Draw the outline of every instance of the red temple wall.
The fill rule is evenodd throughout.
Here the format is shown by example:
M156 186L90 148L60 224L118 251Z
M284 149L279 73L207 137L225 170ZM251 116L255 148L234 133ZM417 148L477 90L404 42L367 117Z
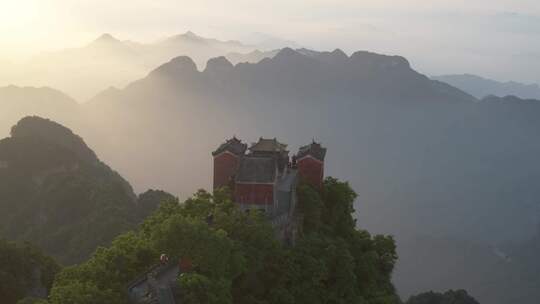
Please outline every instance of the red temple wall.
M230 153L226 152L218 155L214 158L214 179L213 184L214 190L225 186L228 186L231 178L235 174L238 164L238 157Z
M302 180L314 186L321 189L324 176L324 164L321 162L310 157L305 157L298 161L298 170L301 180Z
M269 204L273 204L273 198L274 190L272 184L236 184L234 191L234 198L237 203L248 204L255 204L260 205Z

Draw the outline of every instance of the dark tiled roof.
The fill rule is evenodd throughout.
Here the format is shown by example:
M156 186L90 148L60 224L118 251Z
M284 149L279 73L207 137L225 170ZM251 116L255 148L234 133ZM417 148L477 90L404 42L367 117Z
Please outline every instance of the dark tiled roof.
M253 152L282 152L286 151L287 145L282 143L278 142L276 138L272 139L265 139L261 137L258 142L253 144L249 149Z
M277 164L275 159L271 157L243 157L240 163L236 179L237 182L252 183L271 183L275 180L276 174L276 168Z
M228 140L224 143L220 145L218 149L213 152L212 153L213 157L225 151L228 151L234 154L239 155L243 155L245 152L247 148L247 144L242 143L240 140L235 137L232 137L234 138Z
M326 154L326 148L323 148L320 143L313 142L311 144L301 147L298 152L297 157L299 159L307 155L310 155L315 158L323 162Z

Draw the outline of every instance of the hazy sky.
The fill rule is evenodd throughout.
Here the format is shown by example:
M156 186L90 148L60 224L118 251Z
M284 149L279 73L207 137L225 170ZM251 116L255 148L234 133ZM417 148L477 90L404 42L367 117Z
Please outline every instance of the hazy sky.
M252 40L255 32L294 41L303 46L319 49L341 48L349 53L356 50L369 50L407 56L417 69L428 74L472 72L501 80L514 80L540 83L540 0L396 0L392 1L384 0L238 0L216 1L201 0L185 1L161 0L0 0L0 61L21 59L39 51L84 45L105 31L121 39L130 39L144 42L191 30L203 36L211 36L223 39Z

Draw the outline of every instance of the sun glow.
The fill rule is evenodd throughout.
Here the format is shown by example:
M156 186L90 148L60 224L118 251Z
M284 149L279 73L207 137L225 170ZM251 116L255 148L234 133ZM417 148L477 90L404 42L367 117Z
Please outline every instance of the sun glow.
M48 1L38 0L0 0L0 55L7 56L7 59L15 59L35 51L39 41L51 36L53 29L49 28L52 9L53 8Z
M31 26L32 21L39 17L39 6L37 0L20 0L16 1L8 0L2 0L0 3L0 29L5 30L16 30L18 31ZM30 28L25 30L31 30Z

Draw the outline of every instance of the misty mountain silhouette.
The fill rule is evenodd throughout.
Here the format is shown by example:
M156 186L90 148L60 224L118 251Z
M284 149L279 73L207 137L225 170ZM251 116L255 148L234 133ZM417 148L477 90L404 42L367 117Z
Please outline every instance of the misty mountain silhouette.
M122 42L114 37L112 35L108 33L104 33L94 41L93 40L92 44L122 44Z
M240 49L238 50L253 48L253 46L249 46L245 45L238 41L233 41L231 40L227 41L223 41L216 39L210 38L206 38L198 35L191 31L187 31L186 33L175 35L171 37L167 38L158 44L172 44L177 43L182 44L188 42L192 42L205 44L210 45L216 48L222 48L227 49L225 48Z
M143 43L121 40L109 34L103 34L90 43L82 47L42 53L32 58L28 62L16 65L5 65L6 69L0 73L0 85L15 83L20 85L43 86L54 87L63 91L81 101L86 101L108 86L122 87L135 80L143 77L149 72L164 62L181 55L187 55L192 57L202 70L209 58L221 56L231 52L247 53L253 51L257 47L245 45L237 41L224 41L200 36L190 31L186 33L177 35L152 43Z
M146 79L134 83L128 88L158 80L178 80L174 78L188 79L190 86L196 83L205 87L207 91L212 91L216 85L225 86L227 91L233 94L245 87L257 90L255 98L266 95L274 95L276 85L280 88L280 94L298 95L307 95L318 100L323 96L330 98L335 95L340 96L346 94L351 97L381 101L418 102L427 102L444 101L453 103L475 101L473 97L443 83L433 81L411 69L407 60L398 56L385 56L367 52L356 52L349 57L339 49L333 52L296 51L289 48L283 48L274 57L265 59L256 64L238 64L234 66L224 58L209 60L210 68L198 73L193 61L187 57L178 57L154 70ZM184 82L176 81L176 89L188 85ZM214 69L216 64L227 68L223 69Z
M503 104L508 103L517 103L519 102L525 104L535 103L539 101L540 100L534 99L523 99L516 96L510 95L509 95L502 97L497 96L493 95L488 95L482 99L482 102L486 102Z
M79 106L74 99L57 90L46 87L39 88L29 87L8 86L6 87L0 87L0 108L3 108L0 112L0 138L7 136L11 127L21 118L25 116L32 115L47 117L53 117L58 120L72 125L78 118L78 114Z
M443 82L434 81L412 69L407 60L399 56L386 56L363 51L347 56L342 51L320 52L287 48L254 64L244 63L233 65L223 58L211 60L203 71L196 70L193 61L186 57L175 58L112 96L93 100L86 110L93 116L106 117L105 125L126 150L151 151L153 159L143 156L128 160L123 155L107 154L111 161L139 183L158 182L165 189L189 193L195 186L186 190L186 185L209 185L211 169L210 151L225 138L235 134L244 138L258 138L261 134L277 136L289 142L298 142L315 137L329 147L328 173L349 179L360 195L358 206L359 225L378 232L395 234L398 239L406 240L427 232L435 237L454 237L458 245L471 240L483 244L529 237L535 225L539 191L532 181L540 177L540 166L536 161L539 149L537 116L540 110L539 104L481 101ZM497 292L488 293L471 282L454 281L449 280L465 288L484 302L497 303ZM414 277L416 272L427 271L437 278L437 269L425 269L419 264L418 269L398 267L396 279ZM403 286L401 292L406 296L432 287L427 285ZM118 134L138 134L136 144L130 145L128 136ZM153 172L136 167L141 162L152 168L162 168ZM441 270L452 263L452 259L441 258ZM475 265L477 257L490 252L470 256L467 264ZM164 148L156 144L157 137L167 143ZM497 284L505 286L505 277L501 276ZM513 225L507 225L511 213ZM471 273L481 270L473 267Z
M442 81L450 84L460 89L473 95L478 98L483 98L489 95L503 96L514 95L521 98L530 99L540 99L540 86L537 84L524 84L512 81L506 82L500 82L474 75L468 74L464 74L460 75L451 75L433 76L432 79Z
M275 56L281 49L276 49L271 51L265 51L255 50L251 52L247 53L243 53L233 52L226 54L225 56L231 63L235 65L239 63L257 63L266 58L271 58Z
M528 238L535 233L540 191L534 182L540 178L540 163L536 162L540 151L539 126L540 102L501 102L492 98L481 100L445 83L432 80L414 70L405 58L361 51L348 56L343 51L323 52L286 48L255 63L232 63L222 57L209 60L204 69L199 70L194 60L184 56L176 57L124 88L107 90L80 107L81 122L73 125L107 163L112 164L140 189L156 186L186 196L201 187L209 188L212 170L210 153L219 143L235 134L240 137L255 139L261 136L275 136L286 142L305 142L315 138L328 147L327 174L347 179L358 193L357 214L359 225L375 232L392 234L408 248L414 245L411 239L426 234L433 239L454 239L459 249L469 242L479 243L480 253L466 257L471 268L462 270L465 277L481 270L480 260L489 244ZM509 276L500 275L489 292L468 281L452 277L447 281L457 284L446 288L466 288L482 302L500 304ZM401 262L415 264L417 268L398 267L396 281L426 273L437 279L455 260L441 257L439 269L417 263L407 254ZM396 286L404 296L439 287L428 284L430 280L421 280L422 284ZM432 248L433 253L443 250L436 240L418 248ZM512 292L518 294L526 291L516 286Z

